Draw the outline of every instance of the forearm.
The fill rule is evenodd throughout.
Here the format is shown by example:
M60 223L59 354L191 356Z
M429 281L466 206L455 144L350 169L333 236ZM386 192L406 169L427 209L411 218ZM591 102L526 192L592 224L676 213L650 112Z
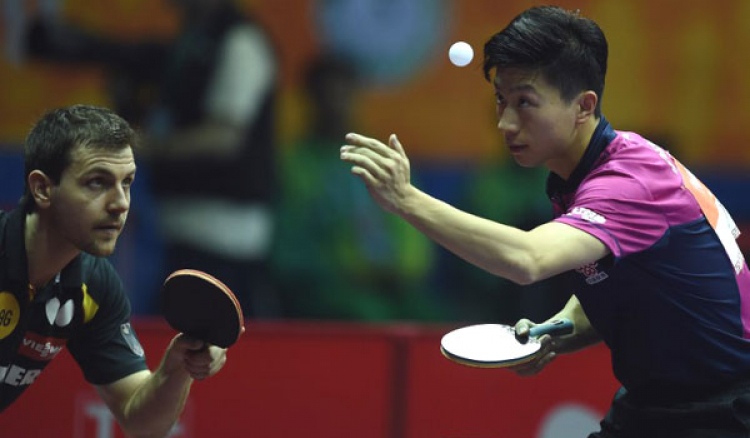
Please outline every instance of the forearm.
M408 197L399 213L405 219L429 238L465 260L489 272L520 284L528 284L545 278L546 273L538 271L540 266L535 257L535 252L528 232L475 216L457 209L412 187Z
M163 365L153 373L143 383L126 403L120 423L123 429L129 432L132 436L142 438L150 438L165 437L180 415L184 407L192 381L193 381L185 371L181 369L170 372L166 372Z
M547 320L550 321L563 318L569 319L573 322L574 330L572 334L561 337L558 343L558 347L557 351L561 353L569 353L580 350L595 344L601 341L601 337L592 325L575 295L573 295L562 310Z
M609 250L602 242L592 235L574 227L553 221L543 224L528 232L481 218L459 210L416 189L410 182L410 164L402 146L395 135L391 135L387 146L379 141L352 133L346 136L347 145L342 146L340 153L343 160L353 164L352 173L362 179L376 202L387 211L398 214L431 239L469 262L489 272L521 284L529 284L598 260L608 254Z

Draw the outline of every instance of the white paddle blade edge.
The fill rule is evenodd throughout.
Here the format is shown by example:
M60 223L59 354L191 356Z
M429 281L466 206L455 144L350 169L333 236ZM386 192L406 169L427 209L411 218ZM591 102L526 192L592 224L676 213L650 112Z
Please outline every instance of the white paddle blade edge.
M523 363L532 359L534 355L541 347L539 341L532 337L527 343L521 343L516 339L514 327L501 324L479 324L456 329L444 335L441 341L441 352L449 359L455 362L470 366L487 368L500 367L507 367Z

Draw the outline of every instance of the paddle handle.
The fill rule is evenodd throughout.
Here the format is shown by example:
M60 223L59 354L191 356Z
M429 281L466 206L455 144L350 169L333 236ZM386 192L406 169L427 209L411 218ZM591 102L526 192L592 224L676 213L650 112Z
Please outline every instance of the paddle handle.
M529 331L529 337L538 337L547 334L554 336L559 336L569 334L573 332L573 324L571 320L566 318L562 318L532 327Z

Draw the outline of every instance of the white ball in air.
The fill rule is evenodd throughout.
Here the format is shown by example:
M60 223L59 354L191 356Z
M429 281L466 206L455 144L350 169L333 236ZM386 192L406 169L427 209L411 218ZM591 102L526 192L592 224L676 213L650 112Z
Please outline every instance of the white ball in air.
M457 66L462 67L467 65L471 62L473 58L474 52L472 48L467 42L460 41L451 45L449 52L449 58L452 63Z

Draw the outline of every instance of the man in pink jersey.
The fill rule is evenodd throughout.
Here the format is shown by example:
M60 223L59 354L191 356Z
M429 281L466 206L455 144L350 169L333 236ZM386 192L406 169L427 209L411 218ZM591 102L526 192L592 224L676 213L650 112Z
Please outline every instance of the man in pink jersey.
M484 69L496 92L498 127L514 160L523 167L544 166L550 170L546 189L556 212L553 220L527 232L466 213L427 195L410 184L410 165L401 142L392 134L386 143L356 134L348 134L340 153L382 208L402 217L426 235L464 259L492 273L524 285L565 272L575 292L566 306L550 319L566 317L574 321L574 334L554 339L544 336L542 353L532 362L514 369L523 376L537 373L559 354L572 352L602 341L610 348L615 377L623 384L598 432L591 433L590 438L635 437L746 437L750 435L750 273L735 240L739 232L724 207L688 170L661 148L635 133L615 131L600 112L609 50L604 34L594 21L558 7L536 7L523 12L485 44ZM523 319L515 326L519 335L526 335L533 322Z

